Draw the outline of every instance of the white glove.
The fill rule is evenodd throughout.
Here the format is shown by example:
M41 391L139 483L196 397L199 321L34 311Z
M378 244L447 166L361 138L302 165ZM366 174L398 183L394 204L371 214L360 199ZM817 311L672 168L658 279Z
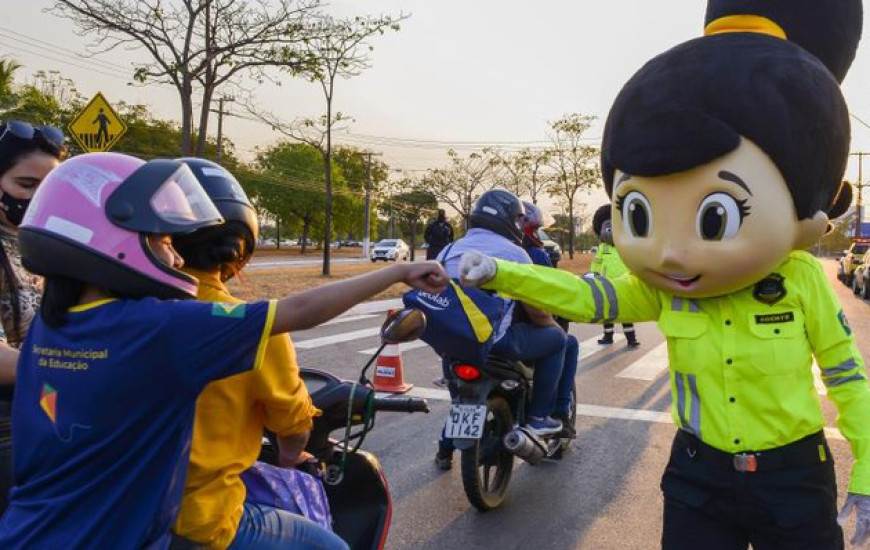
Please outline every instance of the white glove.
M491 257L472 251L463 254L460 259L459 269L460 283L466 286L473 286L478 287L492 280L496 273L497 267L495 262Z
M837 518L838 523L843 526L854 508L856 515L855 531L849 543L854 546L862 546L870 536L870 496L851 493L849 493L845 502Z
M593 279L597 278L597 274L593 272L588 272L584 274L583 274L582 278L587 279Z

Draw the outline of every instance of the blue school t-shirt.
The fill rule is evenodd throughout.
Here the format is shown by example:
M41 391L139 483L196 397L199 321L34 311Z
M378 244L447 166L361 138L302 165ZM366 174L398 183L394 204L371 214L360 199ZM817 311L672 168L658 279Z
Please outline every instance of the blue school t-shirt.
M0 523L0 549L94 548L99 549L167 548L170 530L179 509L188 459L196 397L208 382L258 367L273 324L275 301L232 305L191 301L165 301L150 298L138 300L108 300L75 308L69 313L67 325L53 330L37 316L21 349L13 405L14 486L10 504Z

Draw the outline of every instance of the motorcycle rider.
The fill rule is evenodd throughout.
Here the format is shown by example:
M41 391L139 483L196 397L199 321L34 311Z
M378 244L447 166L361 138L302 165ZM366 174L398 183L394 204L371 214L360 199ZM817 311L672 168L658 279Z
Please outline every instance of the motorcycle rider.
M277 435L280 466L291 468L310 457L304 450L316 410L300 377L294 349L288 336L281 334L269 338L260 368L210 383L198 397L190 457L180 511L174 529L173 550L192 547L222 550L228 547L243 548L257 540L259 544L288 545L317 541L321 548L347 548L346 543L333 533L299 515L245 502L246 490L240 474L254 463L258 456L264 427ZM207 227L174 238L174 246L185 261L184 271L199 280L197 300L236 305L242 302L231 295L224 285L247 264L254 252L258 231L256 212L236 179L220 165L204 159L183 158L225 221L222 225ZM266 525L259 520L268 513L293 526L286 531L266 532Z
M54 169L39 187L20 227L19 238L24 268L46 277L44 298L20 354L13 407L14 483L8 508L0 521L0 547L8 550L38 548L166 548L179 506L197 396L209 382L260 367L268 336L313 327L401 280L438 293L447 280L437 263L401 264L280 299L240 304L214 304L181 299L196 296L197 279L180 271L183 261L172 246L172 236L223 223L219 214L187 166L172 160L145 161L118 153L93 153L76 156Z
M561 318L556 318L557 323L566 333L566 343L565 358L562 372L556 394L556 404L552 416L562 421L564 429L574 432L570 422L570 409L572 402L572 395L578 363L579 343L575 336L568 333L568 320ZM538 235L538 230L548 227L554 223L553 217L536 205L527 201L522 201L525 213L522 219L523 236L522 247L528 253L534 264L552 267L551 259ZM516 312L522 320L525 316L525 310L521 309Z
M532 394L527 428L540 435L556 434L562 430L562 422L550 415L554 411L556 393L565 358L566 333L558 326L551 315L520 302L507 300L506 314L495 333L495 343L491 352L513 359L535 363ZM504 189L493 189L481 194L469 215L470 229L466 235L444 250L438 257L451 277L459 277L459 259L465 251L481 251L498 258L531 265L532 260L521 246L523 236L522 221L524 211L522 203L517 196ZM451 468L453 444L442 432L435 461L441 469ZM514 322L516 309L522 309L528 316L528 322ZM444 377L449 378L448 365L444 364Z

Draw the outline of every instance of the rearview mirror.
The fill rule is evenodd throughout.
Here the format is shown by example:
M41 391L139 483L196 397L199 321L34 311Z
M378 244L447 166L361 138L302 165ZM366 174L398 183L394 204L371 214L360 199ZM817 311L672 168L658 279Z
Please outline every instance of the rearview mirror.
M395 344L403 342L407 342L418 339L426 329L426 316L421 310L415 309L404 309L391 312L383 324L381 330L381 338L384 343L391 344Z

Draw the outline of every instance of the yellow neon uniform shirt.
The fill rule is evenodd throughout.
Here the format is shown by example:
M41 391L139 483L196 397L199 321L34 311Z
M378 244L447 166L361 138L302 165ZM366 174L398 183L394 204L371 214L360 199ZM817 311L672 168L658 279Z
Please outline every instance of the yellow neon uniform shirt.
M206 545L211 549L225 549L230 545L236 534L243 510L246 491L239 475L254 463L260 451L264 425L281 437L308 431L312 428L312 418L317 412L300 377L294 349L288 335L280 334L269 338L260 368L210 383L198 397L189 465L181 508L174 530L176 534ZM242 302L232 297L215 275L190 269L184 270L200 279L198 299L202 301L237 303Z
M824 420L811 369L814 355L830 398L838 407L837 425L852 447L855 459L848 491L870 495L870 394L862 360L840 306L817 260L804 251L794 252L761 283L725 296L701 299L680 298L650 286L630 273L617 279L602 278L582 279L563 271L497 260L498 270L495 279L483 287L573 320L584 322L624 322L656 321L667 338L673 421L711 446L727 452L761 451L786 445L824 428Z
M619 255L615 247L603 242L598 246L595 256L590 265L590 271L594 273L608 277L612 279L618 278L629 271Z

